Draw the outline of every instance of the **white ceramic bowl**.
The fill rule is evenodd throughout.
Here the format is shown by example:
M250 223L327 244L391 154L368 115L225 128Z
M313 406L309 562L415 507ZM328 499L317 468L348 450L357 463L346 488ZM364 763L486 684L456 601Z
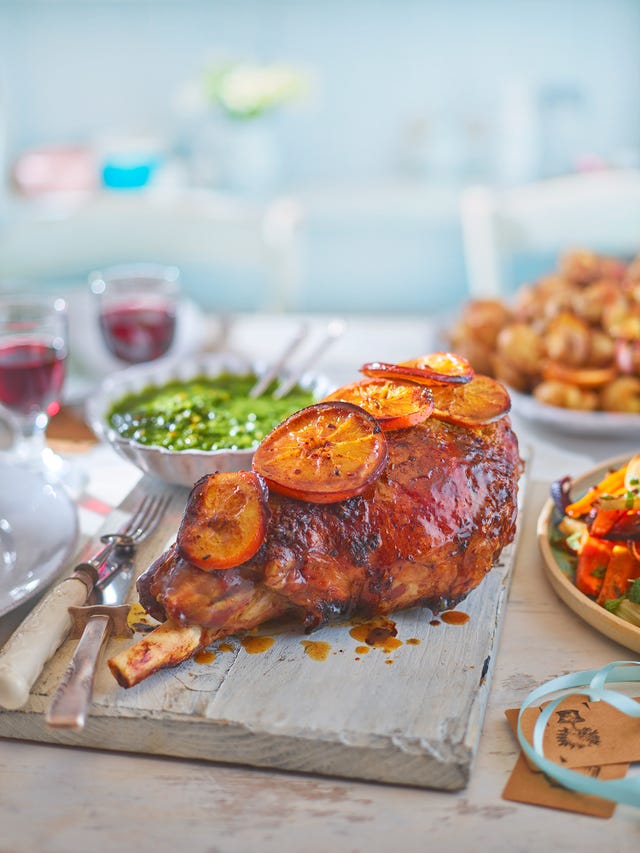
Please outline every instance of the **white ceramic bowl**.
M119 454L145 472L166 482L190 487L203 475L217 471L233 471L250 469L254 450L224 450L210 451L192 450L174 451L158 446L147 446L121 436L108 424L107 415L113 404L127 394L136 393L151 386L160 387L176 378L186 380L203 375L214 377L224 372L244 374L252 371L260 374L265 366L231 354L222 353L176 360L159 360L151 364L130 367L108 376L86 403L87 420L98 438L111 444ZM316 399L324 397L334 386L328 379L320 375L306 374L298 381L300 386L312 391Z

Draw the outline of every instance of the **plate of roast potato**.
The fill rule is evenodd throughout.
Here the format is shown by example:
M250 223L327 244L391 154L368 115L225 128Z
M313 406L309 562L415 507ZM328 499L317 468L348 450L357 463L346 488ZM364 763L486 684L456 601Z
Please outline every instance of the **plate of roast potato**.
M580 434L609 436L638 434L640 427L640 256L628 262L586 250L575 250L562 255L556 269L532 283L524 285L507 298L472 299L464 304L448 335L448 345L469 360L477 371L495 377L510 389L514 411L532 421Z

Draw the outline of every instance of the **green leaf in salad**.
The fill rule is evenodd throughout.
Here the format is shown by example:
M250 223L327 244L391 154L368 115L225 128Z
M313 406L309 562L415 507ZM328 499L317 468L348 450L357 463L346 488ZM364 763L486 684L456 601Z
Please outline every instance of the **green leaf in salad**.
M579 550L583 535L582 531L576 531L567 537L565 541L566 545L571 551L578 552Z
M640 578L636 578L632 583L628 591L627 592L626 597L632 602L640 605Z
M609 600L604 603L605 609L621 619L640 628L640 602L629 597L632 594L640 599L640 579L637 579L627 594L618 598Z

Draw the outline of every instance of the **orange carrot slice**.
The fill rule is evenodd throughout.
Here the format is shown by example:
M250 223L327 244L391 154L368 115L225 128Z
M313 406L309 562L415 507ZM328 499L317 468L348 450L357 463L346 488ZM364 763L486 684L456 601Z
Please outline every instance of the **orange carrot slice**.
M611 558L614 544L604 541L592 536L587 535L581 545L577 560L575 582L577 588L584 594L595 599L602 588L607 567Z
M632 581L640 576L640 563L626 545L615 544L612 550L611 558L608 563L602 586L598 594L597 603L603 605L608 601L618 598L627 592Z
M607 475L597 484L591 487L583 496L569 504L565 509L565 514L577 519L589 512L595 500L602 495L606 494L613 495L619 494L624 490L625 482L626 464Z

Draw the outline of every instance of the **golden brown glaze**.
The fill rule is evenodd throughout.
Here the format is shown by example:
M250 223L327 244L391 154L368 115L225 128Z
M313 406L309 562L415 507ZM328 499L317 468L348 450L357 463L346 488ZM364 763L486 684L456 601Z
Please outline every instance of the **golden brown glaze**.
M471 430L432 419L413 427L387 433L389 457L384 473L362 495L335 504L312 504L271 493L269 497L270 520L265 541L255 556L241 566L225 571L203 572L181 559L173 548L159 558L138 581L141 604L157 618L214 630L216 637L255 627L268 619L287 613L311 630L338 616L382 614L421 604L437 613L452 607L480 583L506 545L513 539L517 513L517 490L521 467L516 439L507 416L492 424Z

